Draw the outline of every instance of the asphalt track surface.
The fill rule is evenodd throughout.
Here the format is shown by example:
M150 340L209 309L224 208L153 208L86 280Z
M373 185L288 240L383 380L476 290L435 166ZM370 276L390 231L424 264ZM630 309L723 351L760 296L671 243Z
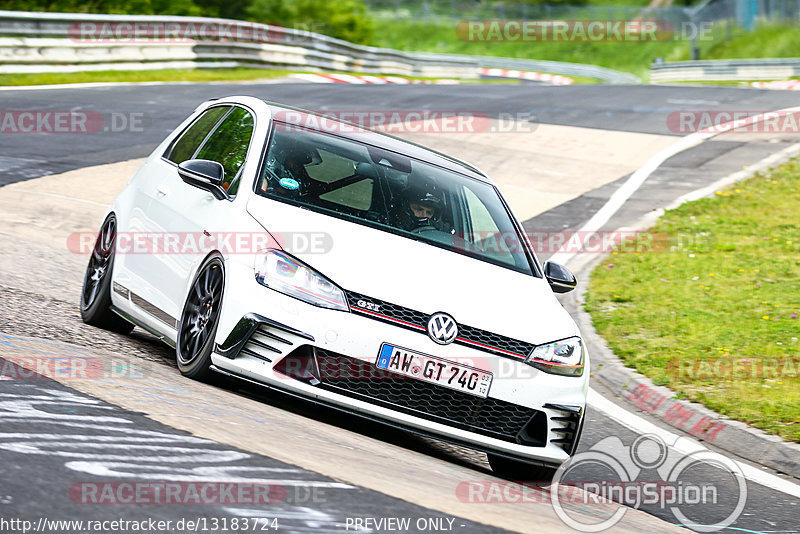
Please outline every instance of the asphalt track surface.
M118 114L120 131L88 136L73 134L46 134L4 135L0 155L0 185L83 167L145 156L201 102L207 99L235 94L254 96L308 109L321 110L359 109L382 110L437 110L476 111L494 117L504 114L529 114L542 123L614 130L673 135L666 120L670 113L685 110L765 111L789 107L800 103L800 98L791 92L718 87L601 86L583 85L555 87L528 84L514 85L457 85L453 86L419 85L402 86L380 85L366 86L339 84L268 84L259 86L239 84L212 84L208 85L165 85L29 91L2 91L0 101L4 110L96 111L106 119L108 128L114 128L112 114ZM140 121L142 131L132 131L122 122L131 118Z
M671 135L666 118L671 112L689 110L725 110L766 111L798 105L800 98L792 93L730 88L570 86L566 87L487 85L441 86L369 86L277 84L254 85L216 84L17 91L0 91L2 110L94 110L109 118L114 113L141 118L141 132L128 129L93 136L62 134L3 135L0 147L0 185L89 166L145 156L204 99L240 93L313 109L389 109L476 110L495 116L505 113L529 113L542 123ZM323 503L303 508L304 495L287 495L284 506L271 507L270 513L281 520L282 531L341 531L344 516L404 516L416 518L445 518L443 514L362 488L337 486L331 479L270 459L190 437L144 417L87 397L55 382L45 379L29 381L0 380L0 403L3 439L30 433L54 435L51 442L70 443L70 416L93 424L109 416L106 426L126 426L157 433L167 447L209 449L246 473L270 473L263 479L291 479L318 484L327 493ZM79 462L79 455L41 444L21 443L0 449L3 466L0 511L3 517L116 518L126 513L126 507L104 506L89 507L51 495L64 495L70 486L91 480L90 473L65 469L65 458ZM668 160L608 226L615 228L672 199L755 162L790 142L783 139L766 142L725 139L706 143ZM427 441L371 423L317 409L254 388L221 380L219 386L302 415L330 421L352 432L359 432L429 455L446 458L469 469L485 472L485 464ZM745 511L731 527L738 531L773 532L800 532L800 504L797 499L748 481ZM609 184L525 222L526 227L558 230L579 228L620 184ZM638 436L602 413L589 411L580 451L584 451L612 436L630 446ZM148 516L172 519L215 515L207 507L148 507ZM695 473L688 478L718 484L721 502L735 494L735 482L714 471ZM719 521L722 507L697 507L687 514L697 525ZM167 359L171 352L144 337L134 338L142 349ZM680 522L668 508L642 506L643 510L672 523ZM464 530L481 532L486 526L451 517ZM219 515L254 516L253 510L221 510ZM95 428L96 436L114 436L112 428ZM609 477L610 473L590 472L582 476ZM120 460L150 465L147 458ZM203 465L186 462L188 471ZM15 343L14 338L5 337L3 344Z

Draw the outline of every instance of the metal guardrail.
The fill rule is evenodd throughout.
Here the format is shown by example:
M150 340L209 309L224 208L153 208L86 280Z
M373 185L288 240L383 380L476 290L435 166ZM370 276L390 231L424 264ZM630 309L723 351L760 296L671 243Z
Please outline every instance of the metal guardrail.
M650 78L651 82L658 83L677 81L721 81L786 79L795 76L800 76L800 58L768 58L766 59L743 59L690 61L663 63L655 63L651 65Z
M0 11L0 73L166 68L247 66L269 68L289 68L316 71L352 71L414 76L476 78L481 67L544 71L551 73L595 78L610 83L639 83L639 79L632 75L590 65L563 62L406 52L359 45L311 32L247 22L198 17L76 14ZM161 40L157 39L87 39L82 37L80 24L119 24L204 26L219 25L248 29L266 38L247 41L224 39Z

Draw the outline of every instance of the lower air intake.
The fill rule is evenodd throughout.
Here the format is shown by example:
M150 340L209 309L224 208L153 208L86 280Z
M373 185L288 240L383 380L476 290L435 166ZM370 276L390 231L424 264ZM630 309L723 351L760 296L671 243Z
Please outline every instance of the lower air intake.
M546 442L547 421L543 412L492 398L482 398L419 380L405 377L379 369L371 363L316 348L320 382L318 387L422 418L510 442L514 442L532 446L544 446Z

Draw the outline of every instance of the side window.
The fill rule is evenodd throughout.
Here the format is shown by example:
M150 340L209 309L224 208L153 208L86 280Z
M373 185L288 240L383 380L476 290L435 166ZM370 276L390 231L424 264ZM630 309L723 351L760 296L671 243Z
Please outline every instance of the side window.
M208 139L197 154L196 158L210 160L218 162L222 165L225 171L223 186L228 189L244 163L253 133L254 121L252 114L244 109L236 107L229 114ZM238 181L234 187L238 189Z
M473 191L468 188L463 187L468 212L467 216L472 230L472 235L465 235L465 240L485 255L507 264L514 264L515 259L513 253L517 251L520 246L515 237L506 232L501 232L487 207Z
M230 106L220 106L211 108L202 114L181 136L172 146L168 159L174 163L179 164L193 158L194 154L210 132L224 115L230 110Z

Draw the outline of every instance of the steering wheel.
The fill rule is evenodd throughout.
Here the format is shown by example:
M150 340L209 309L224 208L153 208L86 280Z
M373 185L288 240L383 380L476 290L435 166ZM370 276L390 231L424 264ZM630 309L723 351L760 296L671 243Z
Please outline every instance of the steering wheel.
M410 230L410 233L418 235L430 234L428 233L432 232L437 232L440 231L432 225L428 224L427 225L421 226Z

